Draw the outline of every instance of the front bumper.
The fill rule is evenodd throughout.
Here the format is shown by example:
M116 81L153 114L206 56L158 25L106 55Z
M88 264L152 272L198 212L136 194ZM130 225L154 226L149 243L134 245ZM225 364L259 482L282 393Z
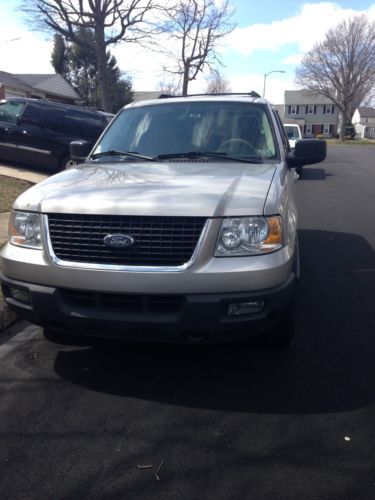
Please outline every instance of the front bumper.
M95 337L125 339L129 340L167 342L220 341L251 337L258 334L274 325L291 300L293 293L296 279L293 271L282 285L259 291L243 291L239 293L137 294L58 288L33 284L0 276L4 297L9 307L29 321L46 328ZM265 307L259 312L238 316L228 316L228 304L263 301ZM23 292L20 296L15 290Z

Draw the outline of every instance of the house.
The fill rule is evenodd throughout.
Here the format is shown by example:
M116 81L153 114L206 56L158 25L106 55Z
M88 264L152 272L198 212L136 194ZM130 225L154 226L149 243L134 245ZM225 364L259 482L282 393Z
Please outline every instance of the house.
M164 94L162 91L133 91L133 97L132 102L142 101L145 100L156 99L160 98L160 96Z
M353 116L352 121L355 128L357 137L362 138L371 138L375 139L375 108L368 106L358 107Z
M274 106L279 116L281 121L284 123L285 123L284 116L284 104L275 104Z
M71 85L59 74L12 74L4 71L0 71L0 100L12 97L27 97L47 99L67 103L74 103L80 100L80 97Z
M318 135L322 135L326 137L336 137L339 121L339 109L333 104L331 100L321 95L309 90L287 90L284 94L284 102L283 117L284 123L294 123L300 126L301 132L304 137L315 137Z

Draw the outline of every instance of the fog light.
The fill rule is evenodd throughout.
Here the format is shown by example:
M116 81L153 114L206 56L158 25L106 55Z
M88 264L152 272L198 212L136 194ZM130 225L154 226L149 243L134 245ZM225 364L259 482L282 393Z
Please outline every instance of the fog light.
M31 303L30 298L30 294L28 290L26 289L22 289L13 287L9 287L9 295L14 299L18 301L24 303L29 304Z
M264 301L253 301L255 302L235 303L229 304L228 309L228 316L235 316L251 314L258 313L262 311L264 307Z

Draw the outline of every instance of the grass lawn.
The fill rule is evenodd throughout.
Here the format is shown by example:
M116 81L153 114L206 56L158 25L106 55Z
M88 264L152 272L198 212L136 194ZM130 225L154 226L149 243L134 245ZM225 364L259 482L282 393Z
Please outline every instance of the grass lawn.
M341 141L337 139L326 139L327 143L327 144L341 146L375 146L375 139L361 139L347 140Z
M23 192L33 185L33 183L5 176L0 176L0 213L4 212L8 212L11 210L14 200Z

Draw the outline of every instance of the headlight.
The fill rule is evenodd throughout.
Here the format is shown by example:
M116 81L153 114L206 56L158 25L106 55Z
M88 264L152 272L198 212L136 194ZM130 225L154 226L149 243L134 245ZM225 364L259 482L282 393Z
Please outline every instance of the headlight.
M42 248L41 239L40 218L39 214L29 212L13 211L10 218L9 225L9 240L11 244L24 247L40 249Z
M228 218L223 220L215 252L215 257L232 256L244 256L268 253L272 252L282 247L282 220L280 216L273 216L271 217L256 217Z

